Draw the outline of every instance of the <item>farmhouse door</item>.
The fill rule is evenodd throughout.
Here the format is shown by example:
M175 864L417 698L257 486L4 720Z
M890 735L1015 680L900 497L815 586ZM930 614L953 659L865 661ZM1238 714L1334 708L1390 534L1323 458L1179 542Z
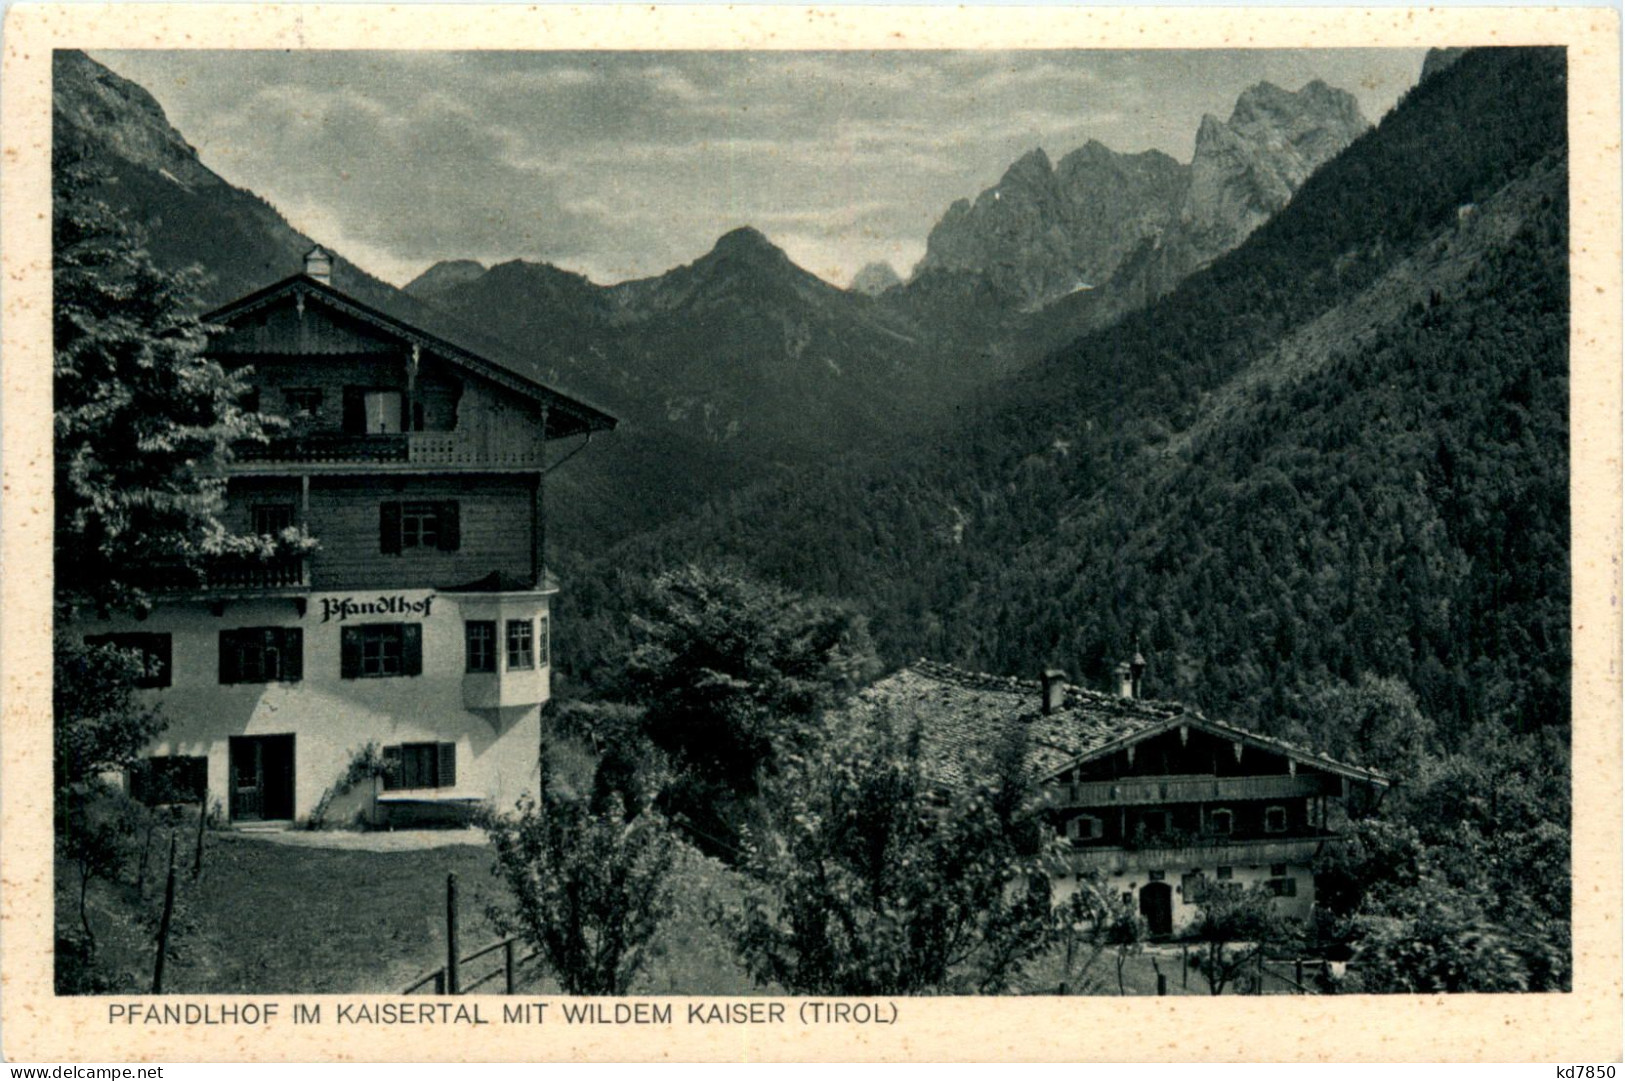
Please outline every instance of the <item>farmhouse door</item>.
M291 734L274 736L235 737L230 740L231 780L229 814L233 821L280 820L293 818L293 763L294 738Z
M1145 917L1149 931L1154 935L1169 935L1172 931L1172 887L1166 882L1152 882L1147 884L1140 890L1139 907L1141 914Z

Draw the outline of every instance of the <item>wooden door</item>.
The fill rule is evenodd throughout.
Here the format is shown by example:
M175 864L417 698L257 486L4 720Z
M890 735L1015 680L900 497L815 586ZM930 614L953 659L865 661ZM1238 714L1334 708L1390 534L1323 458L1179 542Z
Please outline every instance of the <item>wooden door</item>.
M1139 896L1139 910L1146 920L1149 932L1153 935L1169 935L1172 931L1172 888L1167 882L1151 882L1141 888Z
M293 735L235 737L230 740L230 818L235 821L280 820L293 818L294 782Z

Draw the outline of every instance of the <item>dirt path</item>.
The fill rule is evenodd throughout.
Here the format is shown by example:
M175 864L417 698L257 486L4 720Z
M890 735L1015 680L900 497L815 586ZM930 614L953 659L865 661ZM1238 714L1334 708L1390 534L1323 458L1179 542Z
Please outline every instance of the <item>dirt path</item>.
M460 845L484 845L488 842L483 830L468 829L407 830L370 832L294 830L234 831L228 835L234 839L254 840L295 847L352 851L385 852L420 851Z

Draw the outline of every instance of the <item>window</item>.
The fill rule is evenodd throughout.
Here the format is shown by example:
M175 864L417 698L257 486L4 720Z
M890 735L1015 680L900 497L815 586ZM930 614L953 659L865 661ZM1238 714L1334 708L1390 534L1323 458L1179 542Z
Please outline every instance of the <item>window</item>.
M1089 815L1078 815L1067 821L1067 835L1070 840L1091 840L1100 838L1103 834L1103 820L1097 817Z
M1194 871L1181 876L1181 894L1186 904L1200 904L1205 900L1207 885L1205 875L1200 871Z
M509 620L506 625L506 645L508 670L534 668L534 627L531 621L527 620Z
M435 549L455 552L460 546L460 519L459 504L455 501L429 502L389 502L380 503L380 551L384 554L400 554L407 549Z
M323 396L322 390L318 388L283 388L282 395L286 412L291 417L303 416L313 417L319 414Z
M383 747L382 752L385 765L384 790L456 787L456 744L447 743L414 743Z
M250 507L251 532L260 535L276 535L294 525L294 508L292 504L257 504Z
M1297 883L1295 878L1289 877L1271 877L1265 884L1272 895L1278 897L1295 897L1297 892Z
M341 677L345 679L414 676L422 673L422 645L421 624L414 623L398 624L365 624L343 628L341 644Z
M358 435L399 433L406 427L403 412L403 397L400 390L354 386L344 387L342 426L345 432Z
M466 621L465 625L466 671L470 673L487 673L496 671L496 621Z
M85 642L87 646L109 646L128 651L134 651L140 654L142 673L135 681L136 687L147 688L167 687L171 685L171 636L166 633L120 633L114 634L87 636Z
M1170 812L1162 810L1140 812L1138 827L1140 834L1146 837L1157 837L1169 833L1172 825Z
M1268 833L1281 833L1286 831L1288 822L1287 809L1283 806L1276 805L1265 808L1264 830Z
M295 627L259 627L219 631L219 680L220 684L295 682L302 678L302 629Z
M149 805L185 802L196 802L204 798L207 792L207 758L202 756L152 756L136 763L129 772L130 794L133 799Z
M1221 808L1210 811L1208 820L1210 834L1225 836L1233 834L1234 817L1233 812L1226 808Z
M1216 878L1221 881L1228 881L1232 879L1233 875L1233 868L1229 866L1219 866L1216 870Z
M548 616L544 615L538 618L538 629L536 645L537 663L539 667L550 665L550 651L549 620Z

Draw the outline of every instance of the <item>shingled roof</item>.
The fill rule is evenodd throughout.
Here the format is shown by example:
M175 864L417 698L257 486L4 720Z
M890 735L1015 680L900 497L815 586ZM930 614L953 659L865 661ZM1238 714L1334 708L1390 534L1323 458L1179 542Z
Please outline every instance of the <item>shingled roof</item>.
M541 380L535 364L506 343L467 327L454 317L397 290L373 286L365 289L365 300L353 292L319 280L302 271L220 306L204 316L206 322L229 324L247 314L274 303L289 294L299 293L402 339L420 345L454 363L480 373L549 405L548 438L562 438L615 428L617 419L580 398ZM368 285L362 277L353 273L348 280L355 286Z
M1042 686L1039 681L975 673L921 659L863 690L847 710L858 717L888 714L898 725L920 725L923 754L931 768L947 785L958 786L971 780L966 771L977 771L1013 724L1026 727L1029 769L1035 780L1044 780L1070 768L1181 725L1202 729L1226 739L1239 740L1330 772L1381 785L1389 780L1375 771L1337 761L1294 744L1209 719L1179 703L1127 698L1065 684L1059 708L1046 715L1042 710Z

